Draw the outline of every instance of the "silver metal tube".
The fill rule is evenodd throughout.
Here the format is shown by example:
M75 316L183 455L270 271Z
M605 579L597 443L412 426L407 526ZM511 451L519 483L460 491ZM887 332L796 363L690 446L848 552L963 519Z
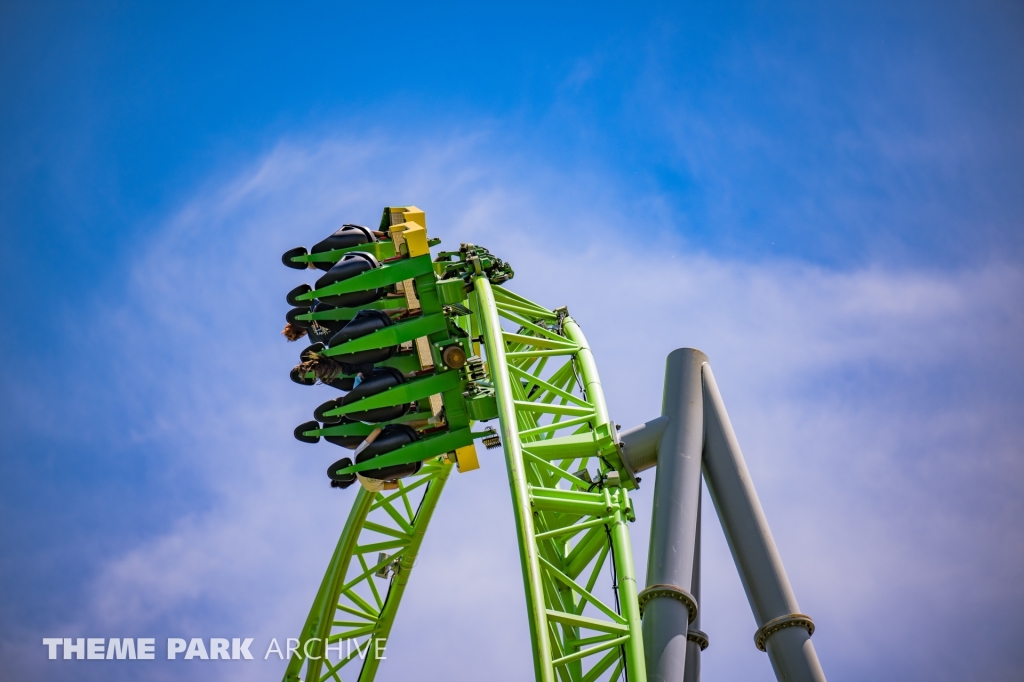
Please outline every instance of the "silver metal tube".
M693 571L699 499L704 426L701 367L707 362L707 357L697 349L676 349L667 358L662 414L669 419L658 445L657 467L646 587L640 598L649 597L644 606L643 635L647 675L649 682L680 682L684 677L689 619L697 607L690 594Z
M764 644L778 680L797 682L825 682L825 677L810 639L810 631L800 623L802 616L769 528L710 366L703 364L705 440L703 458L703 473L748 599L761 633L765 625L774 620L777 628L767 632Z
M656 466L658 453L658 445L669 421L668 416L662 415L643 424L622 432L619 437L622 444L623 455L630 470L637 473Z
M687 636L687 649L683 682L700 682L700 669L701 645L690 633L694 631L701 632L701 615L699 607L697 613L689 624ZM699 606L701 599L700 579L701 573L701 542L702 508L700 488L698 489L697 525L695 534L693 566L690 591Z

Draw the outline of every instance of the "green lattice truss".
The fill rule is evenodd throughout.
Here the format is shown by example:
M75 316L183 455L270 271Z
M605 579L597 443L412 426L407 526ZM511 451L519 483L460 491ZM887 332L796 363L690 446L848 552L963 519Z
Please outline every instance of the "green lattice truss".
M415 278L423 315L387 328L386 344L426 337L432 349L436 371L402 386L392 403L417 399L429 411L428 395L442 394L448 419L447 430L374 459L372 465L352 465L345 472L413 461L426 462L417 475L398 481L398 488L374 493L357 486L345 493L356 498L287 670L285 680L373 680L381 663L375 654L387 641L426 529L456 459L455 452L485 435L493 446L499 438L507 466L520 550L536 678L546 682L617 680L625 673L631 682L644 682L645 674L636 581L627 523L634 518L628 492L636 483L621 461L614 425L609 419L595 363L582 331L565 309L550 310L493 283L507 280L512 270L482 249L466 245L460 252L442 253L427 270L422 256L399 258L372 272L375 287ZM459 343L471 360L482 355L487 361L447 372L439 353L451 343ZM368 433L372 425L352 424L309 431L310 435ZM470 430L480 420L496 417L498 431ZM388 392L368 399L386 405ZM325 640L331 646L329 660L322 657ZM360 284L351 280L342 283L354 292ZM348 342L371 348L374 340Z

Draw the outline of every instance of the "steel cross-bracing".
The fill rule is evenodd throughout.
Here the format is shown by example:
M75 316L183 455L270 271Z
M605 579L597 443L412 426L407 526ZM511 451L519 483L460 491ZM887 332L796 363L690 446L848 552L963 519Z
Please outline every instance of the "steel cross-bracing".
M399 481L398 490L372 492L360 487L331 561L301 633L297 649L290 659L284 679L288 681L342 681L341 671L357 670L348 679L373 680L382 659L380 647L386 644L428 524L453 466L439 460L425 465L416 477ZM337 659L334 663L325 656L325 649ZM304 664L308 664L304 675L299 675Z
M627 522L634 518L628 492L620 485L622 468L595 364L583 333L564 309L554 312L480 278L475 281L474 311L478 312L486 353L498 403L502 440L509 476L523 572L536 675L539 681L589 682L601 679L616 680L624 669L632 682L646 680L635 574ZM616 576L615 601L611 605L594 594L594 587L610 559ZM504 331L503 319L516 331Z
M436 505L454 468L463 475L481 467L475 442L504 453L520 555L535 678L540 682L699 682L701 653L710 637L700 630L700 489L706 484L758 624L753 645L767 653L779 681L825 682L811 639L815 623L799 609L706 357L695 349L676 349L668 357L662 415L620 435L610 419L595 360L581 328L565 308L548 309L501 286L514 275L511 266L482 247L463 243L457 251L430 252L441 241L427 237L425 212L413 206L385 208L378 230L347 224L311 248L295 247L281 257L288 268L321 271L315 285L301 284L286 295L291 307L283 334L291 341L310 338L290 376L296 384L341 390L313 411L314 419L295 427L295 438L308 444L325 440L350 452L326 468L331 487L347 491L352 508L287 665L284 682L374 681ZM646 586L639 590L628 528L635 516L630 494L638 485L637 473L657 465Z
M579 325L563 310L552 311L478 277L470 303L472 331L481 339L499 408L500 438L506 457L519 538L537 679L570 682L620 679L624 671L632 681L645 679L635 572L627 523L634 518L628 493L620 483L622 466L593 358ZM426 465L416 477L398 481L399 490L385 494L358 490L347 522L287 670L285 680L340 680L346 666L357 668L360 682L374 680L379 664L377 643L386 642L430 518L453 465L442 456ZM610 572L616 579L614 600L609 604L594 593L599 580ZM323 641L340 660L333 662L323 656ZM502 321L516 331L504 331Z

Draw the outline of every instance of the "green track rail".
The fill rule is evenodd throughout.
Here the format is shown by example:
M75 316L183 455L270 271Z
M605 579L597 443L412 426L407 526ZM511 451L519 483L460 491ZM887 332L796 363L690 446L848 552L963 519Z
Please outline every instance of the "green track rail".
M441 425L423 431L419 440L367 461L335 470L339 477L386 466L423 461L420 472L376 493L355 485L349 515L285 673L284 681L374 680L425 533L455 462L465 472L477 466L473 440L482 436L491 447L501 442L506 462L521 559L535 675L539 682L646 681L636 577L628 527L634 516L628 492L636 483L623 465L614 424L610 421L594 358L579 326L564 309L550 310L499 286L513 275L510 267L484 250L469 244L431 260L422 211L410 207L385 209L382 230L390 216L392 233L405 229L393 243L373 243L378 255L395 255L379 268L298 297L299 302L403 282L414 289L421 313L372 333L325 350L324 357L413 342L419 358L411 369L418 373L401 385L325 413L328 417L413 401L417 411L400 419ZM368 435L375 425L362 423L310 424L301 434L305 438ZM300 319L351 319L357 310L340 309L303 315ZM293 263L336 261L346 250L293 257ZM447 367L442 355L457 345L471 361ZM498 430L472 430L477 421L498 417ZM389 299L366 306L377 309L397 306Z
M402 598L429 522L453 465L438 459L424 465L417 476L399 481L399 489L375 493L359 488L332 559L299 638L299 646L289 662L284 678L286 682L343 680L341 672L351 673L348 678L368 682L374 679L381 661L376 654L384 652ZM335 660L324 660L324 641L329 652ZM299 675L305 664L305 675ZM380 560L381 552L388 555Z
M624 668L631 682L646 680L635 574L627 522L634 517L611 425L593 358L580 328L564 311L551 311L477 277L473 308L479 315L488 363L498 402L503 444L519 541L536 677L540 682L618 680ZM617 577L614 592L617 603L610 604L595 595L595 586L610 556ZM504 331L503 320L517 331Z

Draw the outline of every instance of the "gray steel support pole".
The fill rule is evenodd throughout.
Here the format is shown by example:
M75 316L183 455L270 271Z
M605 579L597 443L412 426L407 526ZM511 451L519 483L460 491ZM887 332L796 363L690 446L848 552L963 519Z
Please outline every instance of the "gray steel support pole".
M699 608L694 619L689 625L687 636L687 647L683 682L700 682L700 668L701 646L695 635L699 633L701 637L706 637L701 630L701 617ZM701 542L702 506L700 492L698 487L697 526L695 536L693 566L690 591L698 604L700 604L701 596L700 584L701 568Z
M667 358L662 414L669 419L658 445L657 466L646 588L640 595L644 607L643 624L644 651L649 682L679 682L683 680L687 653L687 634L691 611L697 611L690 594L694 563L694 555L700 493L701 461L704 426L701 367L707 362L707 357L696 349L676 349Z
M758 627L755 642L760 634L777 678L787 682L825 682L825 677L810 639L814 624L801 613L770 531L710 366L703 364L705 441L703 456L703 473Z
M657 466L658 446L669 421L667 416L662 415L644 424L619 433L622 446L625 463L633 473L638 473Z

